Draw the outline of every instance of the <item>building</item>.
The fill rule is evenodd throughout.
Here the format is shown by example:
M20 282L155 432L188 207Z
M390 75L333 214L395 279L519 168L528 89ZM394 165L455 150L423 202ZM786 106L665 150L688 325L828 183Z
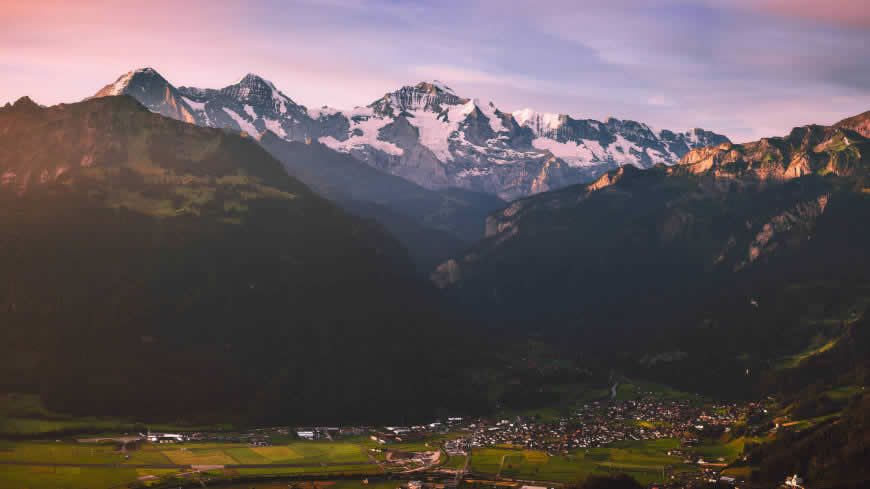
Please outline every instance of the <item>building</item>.
M296 432L297 436L301 439L306 440L313 440L316 438L316 434L314 430L301 430Z
M152 443L180 443L185 441L189 438L183 434L163 433L157 433L153 434L149 432L144 435L140 433L140 438L143 438Z

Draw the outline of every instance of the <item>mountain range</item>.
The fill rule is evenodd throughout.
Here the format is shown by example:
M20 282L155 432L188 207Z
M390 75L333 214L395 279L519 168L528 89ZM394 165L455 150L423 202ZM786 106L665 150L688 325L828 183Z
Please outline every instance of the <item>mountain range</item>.
M651 376L650 369L639 367L641 358L669 358L656 368L670 372L670 380L703 391L716 377L715 389L721 393L730 385L739 390L755 385L742 372L762 370L768 360L806 347L814 331L799 328L801 314L818 307L821 295L804 295L824 284L836 284L844 290L869 273L866 247L870 242L864 223L870 216L870 199L866 192L870 167L870 140L866 125L870 115L866 114L829 126L814 125L795 128L789 135L738 145L728 143L690 151L677 166L658 165L644 171L629 165L606 173L593 183L572 186L518 200L488 217L486 237L466 251L442 263L430 277L469 314L507 329L535 329L588 344L603 342L598 351L633 351L625 362ZM771 304L763 315L753 304Z
M728 138L699 128L684 132L656 130L640 122L610 118L604 122L576 119L564 114L540 113L527 109L507 113L488 103L458 95L442 82L423 82L399 88L364 106L345 111L328 107L308 108L293 101L272 83L252 73L219 90L175 86L150 67L123 74L118 80L99 91L96 96L127 94L136 98L152 111L197 125L230 128L257 137L268 130L286 141L317 141L337 151L348 154L373 167L433 190L455 187L492 194L508 200L591 180L606 171L629 163L643 169L658 164L676 164L690 149L728 142Z
M364 107L347 111L301 107L266 80L251 74L220 90L175 87L152 69L134 70L82 102L43 108L26 97L0 109L0 310L0 386L7 391L38 391L49 407L74 414L129 415L162 420L182 412L262 423L292 418L296 423L396 421L458 410L469 412L540 399L541 387L527 391L491 382L492 358L512 356L511 347L547 344L585 365L720 398L775 398L782 411L819 424L767 437L765 444L743 450L768 486L787 472L808 473L817 480L867 477L864 453L870 445L869 398L830 398L833 388L864 386L870 374L868 320L870 261L870 111L828 126L799 126L786 135L738 145L700 129L679 134L616 118L601 122L524 110L510 113L456 94L444 84L429 81L398 89ZM568 386L593 374L576 370L555 372ZM524 373L503 367L505 383L522 382ZM532 365L527 374L543 383L549 372Z
M200 127L155 114L129 96L113 96L43 108L26 97L0 110L0 255L3 277L0 286L0 384L4 390L36 392L50 405L71 413L152 417L202 414L239 419L254 415L262 422L288 415L307 420L394 418L449 405L452 393L470 400L455 384L444 390L453 374L439 372L447 355L436 346L450 338L449 309L416 273L404 249L378 223L349 214L290 175L255 139L220 129ZM392 362L425 364L425 369L395 369Z

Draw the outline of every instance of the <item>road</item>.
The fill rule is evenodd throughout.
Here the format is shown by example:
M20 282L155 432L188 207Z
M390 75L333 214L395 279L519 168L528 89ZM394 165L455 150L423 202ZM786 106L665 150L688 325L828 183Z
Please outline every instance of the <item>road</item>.
M107 464L69 463L33 462L11 461L0 461L0 466L36 466L59 467L105 468L113 468L117 469L126 468L151 469L194 469L201 466L197 465L159 464ZM374 462L370 461L361 461L363 462L345 463L294 464L228 464L214 467L233 469L258 468L293 468L316 467L344 466L353 465L378 465Z

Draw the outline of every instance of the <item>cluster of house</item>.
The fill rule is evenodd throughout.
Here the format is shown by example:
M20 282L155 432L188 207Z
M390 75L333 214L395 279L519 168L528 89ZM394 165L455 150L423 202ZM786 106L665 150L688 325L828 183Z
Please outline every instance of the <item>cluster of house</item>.
M544 450L552 454L566 453L571 449L603 446L617 441L674 438L685 439L689 445L699 432L714 427L726 431L730 430L730 426L752 409L753 405L727 404L703 405L688 401L667 401L650 397L634 401L596 402L585 405L571 416L562 419L557 423L539 423L529 419L502 420L492 425L484 425L476 428L472 441L472 446L510 445L530 449Z
M444 448L448 455L453 456L458 456L467 455L471 448L471 438L458 438L451 440L446 441L444 444Z
M449 431L463 426L464 418L460 417L451 417L444 421L436 421L425 425L403 426L385 426L381 429L374 430L370 430L370 438L378 443L382 445L420 440L434 433L445 433Z
M138 438L153 443L180 443L191 439L188 435L176 433L151 433L149 430L146 434L140 433Z
M300 427L295 430L296 435L299 439L306 440L331 439L335 437L356 436L366 434L372 429L368 427Z

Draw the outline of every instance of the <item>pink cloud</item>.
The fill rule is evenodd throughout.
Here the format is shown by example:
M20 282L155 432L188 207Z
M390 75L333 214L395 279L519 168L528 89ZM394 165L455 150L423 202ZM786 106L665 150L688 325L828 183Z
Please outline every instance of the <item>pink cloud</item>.
M821 21L859 28L870 28L870 12L866 0L728 0L725 4L737 5L742 8L788 17L794 17L812 21Z

